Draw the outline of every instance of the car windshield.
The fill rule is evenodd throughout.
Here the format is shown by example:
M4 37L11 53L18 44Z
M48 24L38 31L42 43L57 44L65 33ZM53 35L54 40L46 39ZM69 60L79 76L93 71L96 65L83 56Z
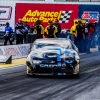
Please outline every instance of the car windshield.
M36 49L41 48L48 46L60 46L56 44L51 44L43 43L39 43L37 44L36 45Z
M37 42L39 43L34 43L34 44L33 48L36 49L47 47L52 47L50 46L56 47L60 47L64 48L69 49L71 48L70 44L57 43L41 43Z

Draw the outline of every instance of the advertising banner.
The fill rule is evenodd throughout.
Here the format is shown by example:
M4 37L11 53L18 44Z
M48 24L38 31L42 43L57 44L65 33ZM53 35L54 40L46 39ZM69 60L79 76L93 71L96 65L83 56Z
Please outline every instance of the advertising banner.
M45 28L48 24L49 19L50 20L55 21L53 20L58 19L60 24L61 24L62 28L65 28L70 29L71 27L74 23L74 19L77 19L78 17L78 5L76 4L77 5L73 4L75 5L71 4L35 4L37 3L30 4L26 3L28 4L24 3L16 3L16 16L15 20L16 20L15 22L17 23L19 18L20 18L24 21L27 21L31 27L38 19L41 20L41 21Z
M7 22L9 22L11 27L14 29L15 19L15 6L11 7L12 6L0 6L0 32L4 32L5 30L6 21Z
M25 57L27 57L30 46L30 44L23 44L21 45L14 45L10 46L12 45L6 46L1 46L0 51L0 55L12 55L12 59L20 58Z
M94 23L97 22L97 24L100 20L99 21L100 17L100 5L79 5L79 18L82 19L86 19L86 22L90 22Z

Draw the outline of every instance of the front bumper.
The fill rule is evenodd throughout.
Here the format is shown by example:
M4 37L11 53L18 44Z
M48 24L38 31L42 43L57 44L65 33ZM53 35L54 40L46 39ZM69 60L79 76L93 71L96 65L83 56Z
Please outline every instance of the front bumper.
M79 72L79 64L77 64L73 65L73 68L72 65L70 65L70 64L65 67L59 66L61 67L40 67L40 65L35 65L35 67L28 64L27 65L27 69L30 70L31 73L37 75L67 75L78 74Z

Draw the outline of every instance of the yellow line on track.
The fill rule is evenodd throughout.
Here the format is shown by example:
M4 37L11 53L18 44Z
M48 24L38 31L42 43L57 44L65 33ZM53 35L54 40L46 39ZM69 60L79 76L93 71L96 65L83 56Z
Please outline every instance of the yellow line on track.
M15 66L22 65L26 64L26 58L20 58L22 59L18 59L12 60L12 64L0 64L0 68L4 68L11 67Z

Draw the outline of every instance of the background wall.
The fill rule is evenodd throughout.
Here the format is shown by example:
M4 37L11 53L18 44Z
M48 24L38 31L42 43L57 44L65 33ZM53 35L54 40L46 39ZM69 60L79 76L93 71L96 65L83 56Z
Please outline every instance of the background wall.
M70 16L69 21L68 23L61 23L62 27L65 28L69 28L73 25L74 21L74 19L79 19L77 18L81 19L84 12L84 11L88 12L88 18L87 18L88 20L90 15L91 15L90 11L92 11L92 16L93 16L95 17L91 19L95 20L93 21L98 20L97 15L95 12L100 12L100 2L68 2L70 1L66 2L63 2L64 1L60 0L59 1L58 3L57 1L57 0L54 2L54 0L0 0L0 6L11 6L13 10L15 9L15 13L14 11L12 16L13 17L11 22L10 23L14 29L15 19L16 17L16 23L18 19L18 18L22 18L25 14L27 12L30 6L29 5L30 3L30 5L33 4L33 7L34 8L30 8L33 11L37 9L37 10L41 11L40 8L45 11L47 11L47 10L52 12L56 7L56 11L60 12L59 11L59 10L66 11L70 11L70 10L72 11L72 15ZM27 5L29 6L26 6L25 9L20 8L19 10L18 5L16 8L16 3L23 3ZM47 9L45 9L45 7L41 6L39 9L39 6L34 6L34 5L39 4L43 3L42 4L42 5L45 4L49 4L52 9L49 9L47 5ZM56 4L56 6L54 7L52 7L52 4ZM70 5L71 3L72 7L66 7ZM57 6L57 3L58 5L61 4L62 6ZM31 26L34 23L30 23ZM1 21L0 19L0 24L2 24ZM77 5L77 7L73 6L76 5ZM63 5L65 5L64 8L63 7ZM5 21L5 22L6 23L8 20ZM3 25L2 27L4 28ZM62 1L61 3L60 1ZM58 7L58 11L57 9ZM47 25L46 23L45 25ZM1 25L0 27L1 29Z

